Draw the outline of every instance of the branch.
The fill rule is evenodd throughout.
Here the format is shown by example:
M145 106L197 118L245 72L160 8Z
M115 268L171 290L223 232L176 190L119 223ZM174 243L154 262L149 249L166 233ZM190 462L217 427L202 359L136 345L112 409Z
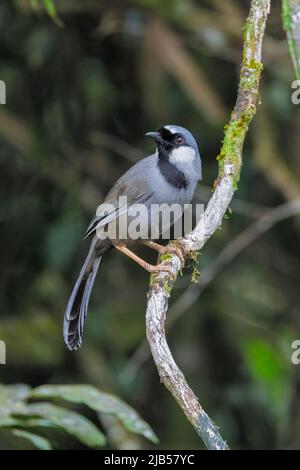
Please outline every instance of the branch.
M296 74L297 79L300 79L300 0L282 0L282 10L283 26L286 31L287 35L289 48Z
M170 317L167 327L168 331L195 303L209 284L242 252L268 231L272 229L275 225L289 218L296 216L300 214L300 198L294 200L276 207L266 210L264 214L240 233L220 252L216 258L201 271L201 276L197 284L192 284L184 292L170 307L168 313ZM127 380L132 379L136 375L137 371L148 358L150 354L147 342L145 339L137 348L122 373L122 377Z
M250 123L256 111L259 84L262 67L261 60L261 51L266 22L270 6L270 0L252 0L249 16L246 22L244 32L244 45L239 87L236 104L225 132L223 144L218 158L219 164L219 171L213 194L202 217L194 230L180 241L186 256L192 251L200 250L208 240L220 226L224 215L237 188L241 168L243 143ZM196 396L187 383L183 374L175 362L167 344L165 332L165 323L169 297L178 274L181 268L179 258L175 255L170 255L168 259L172 268L172 274L164 273L152 275L149 289L146 316L146 332L152 355L162 382L172 394L183 411L208 449L225 450L229 448L220 435L216 426L201 407Z

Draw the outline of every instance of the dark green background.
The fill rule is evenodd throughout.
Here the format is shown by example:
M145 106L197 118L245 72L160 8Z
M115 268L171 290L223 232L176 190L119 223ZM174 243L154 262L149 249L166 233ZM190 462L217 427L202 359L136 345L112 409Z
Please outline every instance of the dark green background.
M0 366L0 381L4 383L24 382L34 386L46 383L89 383L119 396L136 408L158 433L161 448L198 448L199 440L173 399L160 383L151 358L132 374L128 374L128 362L145 335L144 321L148 274L119 253L112 252L104 259L92 296L82 350L72 353L66 350L62 336L62 320L68 296L87 250L82 236L97 206L113 183L136 159L153 151L153 145L144 138L145 132L173 122L191 130L198 141L203 163L203 185L210 188L217 174L216 160L225 125L235 101L242 44L242 26L248 11L248 1L88 1L57 1L59 18L65 24L61 28L44 13L34 13L28 1L0 1L0 77L7 85L7 104L0 107L0 337L7 345L7 366ZM299 368L291 363L291 341L299 339L300 245L300 216L280 223L251 245L221 272L170 331L169 342L176 359L207 412L221 428L224 437L234 448L300 448L299 411L300 395ZM242 175L232 214L202 252L198 262L199 273L212 262L223 248L267 209L300 196L299 107L291 103L291 85L294 75L281 22L279 1L274 3L265 38L263 59L265 66L261 88L262 104L247 137ZM110 447L148 448L149 444L129 435L120 437L115 433ZM191 272L187 272L177 283L173 299L179 297L189 284ZM155 262L153 254L147 250L141 254Z

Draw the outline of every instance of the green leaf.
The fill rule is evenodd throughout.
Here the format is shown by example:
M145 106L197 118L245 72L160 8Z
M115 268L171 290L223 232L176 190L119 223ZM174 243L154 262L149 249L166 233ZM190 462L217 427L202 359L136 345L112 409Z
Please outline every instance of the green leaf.
M52 448L50 442L45 438L41 436L25 431L17 429L13 429L12 432L15 436L23 438L28 440L36 447L41 450L52 450Z
M17 424L20 427L26 428L31 427L38 428L42 427L43 428L49 428L56 429L60 428L57 424L52 421L48 419L38 418L34 418L26 419L26 418L23 420L19 420Z
M287 413L286 407L288 403L288 397L290 393L290 377L291 369L289 364L285 357L275 344L270 344L265 340L258 338L252 338L245 343L244 351L246 362L251 373L256 382L262 386L267 396L268 403L272 406L274 413Z
M3 416L8 415L14 410L16 410L24 405L23 402L30 394L30 387L24 384L6 385L0 384L0 417Z
M61 19L58 16L55 4L54 4L53 0L43 0L44 7L48 14L52 19L59 27L63 27L63 23Z
M56 428L58 427L58 426L50 420L37 418L27 419L27 417L25 414L25 419L19 419L13 418L9 416L0 416L0 428L5 428L20 427L24 428L31 427Z
M14 418L12 418L9 416L1 416L0 414L0 428L8 427L12 427L19 426L21 422Z
M91 447L101 447L106 444L106 439L102 432L91 422L86 418L75 412L49 403L36 403L27 405L25 409L20 413L18 415L24 416L45 418L45 421L37 422L32 422L36 425L44 425L48 426L51 424L62 429L75 437L84 444ZM29 425L33 423L29 421Z
M84 404L95 411L110 414L115 416L121 421L125 428L132 432L143 436L154 443L159 442L157 437L149 425L141 418L135 410L118 398L112 395L102 392L91 386L87 385L44 385L33 390L31 396L34 398L57 398L65 400L72 403L77 403Z

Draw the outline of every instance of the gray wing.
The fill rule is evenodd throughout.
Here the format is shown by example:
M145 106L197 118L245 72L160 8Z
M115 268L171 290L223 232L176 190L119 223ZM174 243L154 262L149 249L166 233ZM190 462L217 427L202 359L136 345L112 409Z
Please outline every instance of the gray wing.
M142 203L149 199L153 193L153 188L151 189L149 182L150 171L153 166L155 156L153 155L138 162L132 167L116 182L107 195L103 203L98 206L95 216L91 222L85 234L85 239L98 229L105 226L108 223L126 213L131 205L137 203ZM119 200L121 196L126 196L126 201L121 201Z

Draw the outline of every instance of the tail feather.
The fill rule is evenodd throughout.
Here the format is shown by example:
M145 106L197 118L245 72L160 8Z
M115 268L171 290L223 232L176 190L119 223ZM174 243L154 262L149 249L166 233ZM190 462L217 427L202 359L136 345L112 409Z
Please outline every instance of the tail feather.
M70 350L77 350L82 344L84 324L87 314L89 300L98 269L101 262L102 256L97 256L96 249L95 251L96 240L92 242L90 250L76 282L69 300L65 313L63 330L65 343Z

